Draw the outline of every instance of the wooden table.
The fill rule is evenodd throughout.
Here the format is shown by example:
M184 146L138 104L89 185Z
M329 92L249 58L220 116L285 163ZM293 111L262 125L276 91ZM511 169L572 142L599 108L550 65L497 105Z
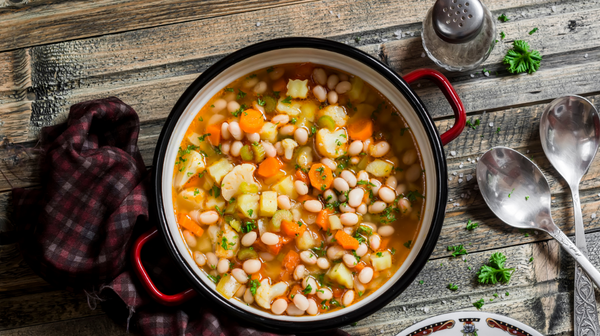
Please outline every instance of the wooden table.
M306 35L343 42L372 54L403 75L419 67L436 67L424 55L420 40L421 21L434 0L359 1L329 0L229 0L181 1L167 0L0 0L0 136L26 149L34 147L41 127L64 121L70 104L115 95L138 111L142 123L139 144L146 162L150 163L161 126L180 94L200 73L216 61L241 47L276 37ZM566 233L573 235L572 205L567 186L545 158L538 136L539 116L548 102L564 94L582 94L597 105L600 97L600 1L486 0L495 17L504 12L511 20L496 27L508 37L499 43L482 67L490 71L488 77L479 70L466 73L447 73L463 101L471 119L482 121L476 129L468 129L447 147L450 192L445 223L437 247L417 281L388 306L345 330L354 335L393 335L409 325L433 315L461 309L474 309L472 303L484 297L486 303L483 310L507 315L520 320L549 335L572 335L573 263L548 236L509 229L493 216L475 189L474 160L486 150L497 145L509 146L527 154L543 169L551 185L555 221ZM40 182L34 154L13 168L15 151L2 149L2 168L10 182L0 178L0 334L5 335L116 335L126 333L100 310L89 309L85 296L54 289L29 269L17 252L13 230L21 224L10 222L10 187L35 187ZM596 160L582 182L581 196L591 262L600 267L600 221L595 217L600 203L600 163ZM531 75L510 75L500 61L514 39L524 39L545 56L539 71ZM509 285L477 285L475 272L496 250L508 254L508 265L518 268ZM414 86L442 131L453 124L452 111L438 90L425 84ZM449 257L446 246L464 244L469 252L465 260ZM471 232L464 229L469 219L481 225ZM456 293L445 288L451 282L460 286ZM540 30L531 36L527 33L536 26Z

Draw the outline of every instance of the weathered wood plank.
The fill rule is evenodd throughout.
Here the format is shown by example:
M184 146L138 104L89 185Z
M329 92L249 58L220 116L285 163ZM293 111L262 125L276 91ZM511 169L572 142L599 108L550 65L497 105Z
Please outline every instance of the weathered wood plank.
M66 1L49 0L45 1L25 1L22 6L0 8L0 51L77 39L176 23L273 8L314 1L315 0L273 0L263 1L259 0L223 1L218 0L200 1L191 0L183 1L160 1L112 0L90 1Z
M133 335L125 330L126 329L118 325L106 315L100 315L96 316L88 317L38 325L2 331L2 335L7 336L35 336L39 335L52 336L63 336L68 330L68 334L83 336L102 336Z
M10 52L0 53L0 139L8 136L15 142L22 142L27 140L28 136L29 123L31 114L31 101L27 89L31 87L31 78L30 74L31 70L29 52L28 48Z

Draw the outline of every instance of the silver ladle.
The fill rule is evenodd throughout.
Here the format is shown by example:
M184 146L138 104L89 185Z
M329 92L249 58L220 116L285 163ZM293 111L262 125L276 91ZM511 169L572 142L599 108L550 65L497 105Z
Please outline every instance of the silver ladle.
M550 162L563 177L569 185L572 194L575 228L575 244L587 256L585 236L579 193L579 183L589 168L597 152L600 141L600 119L594 106L585 98L577 96L566 96L554 100L545 109L540 120L540 138L543 149ZM575 266L575 290L574 297L575 319L575 335L588 335L587 331L591 331L594 336L600 334L600 329L594 289L590 281L580 267Z
M600 273L590 262L587 258L555 224L551 216L551 195L548 183L540 169L532 162L523 155L516 151L505 147L496 147L483 154L477 165L477 179L480 191L487 204L494 214L508 225L521 229L536 229L546 232L559 242L562 246L581 266L596 285L600 288Z

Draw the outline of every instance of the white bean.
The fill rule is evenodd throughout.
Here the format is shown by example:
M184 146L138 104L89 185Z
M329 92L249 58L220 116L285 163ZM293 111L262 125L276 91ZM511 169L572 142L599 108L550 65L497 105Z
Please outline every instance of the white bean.
M337 92L333 91L329 91L327 95L327 99L329 104L336 104L338 100L338 96Z
M338 94L343 94L349 91L352 87L351 83L347 81L344 81L340 82L336 85L335 90Z
M379 201L377 201L375 202L369 206L368 211L369 213L376 214L383 212L387 206L385 202Z
M309 189L305 182L304 182L300 180L296 180L294 183L294 185L296 192L300 195L304 195L308 194L309 190Z
M227 109L229 113L232 113L240 109L240 104L235 101L231 101L227 103Z
M273 145L270 142L266 141L261 141L261 143L265 151L266 156L269 157L273 157L277 156L277 151Z
M300 254L300 259L306 264L311 265L315 265L317 262L317 257L310 251L302 251Z
M282 126L288 123L290 120L289 116L285 114L281 114L274 116L271 121L274 124L278 126Z
M404 184L399 184L396 188L396 195L402 195L406 193L408 189L406 185Z
M223 142L221 147L221 151L223 154L228 155L230 151L231 147L231 144L228 140L227 142Z
M243 298L244 302L248 304L252 304L254 302L254 298L250 290L250 288L247 288L244 294Z
M234 157L238 157L240 154L241 148L243 147L243 143L239 141L234 141L232 145L231 144L230 154Z
M294 138L298 144L303 145L304 145L307 143L308 139L308 131L304 128L297 128L294 133Z
M292 316L299 316L304 315L305 311L300 309L293 303L289 304L288 305L286 311L287 315Z
M351 172L347 170L343 170L345 171L342 171L340 176L348 183L349 187L355 187L357 182L356 176Z
M374 273L372 268L370 267L364 267L360 272L358 276L359 281L364 284L367 284L372 280L373 276Z
M348 204L353 207L359 207L362 202L362 200L364 196L364 190L361 188L355 188L349 192L348 200Z
M412 209L412 205L411 205L410 201L404 198L405 199L401 199L398 203L398 207L400 208L400 212L402 215L406 215L411 213Z
M193 233L187 230L184 230L183 233L184 238L187 244L190 248L192 248L196 247L197 243L197 239L195 237Z
M264 232L261 237L261 241L265 244L270 246L275 245L278 243L279 243L279 236L273 233L269 232Z
M199 217L201 223L204 224L210 225L215 223L219 220L219 216L217 212L215 211L206 211L202 213L201 213Z
M306 273L306 269L304 265L301 264L297 266L296 267L293 274L295 280L301 280L305 277Z
M366 204L364 203L362 203L357 207L356 212L361 214L363 215L367 213L368 212L368 208Z
M296 307L301 310L304 311L309 308L308 307L309 303L307 298L302 294L298 294L300 293L294 295L293 302Z
M241 285L237 291L236 291L234 295L238 298L242 298L247 288L245 285Z
M258 133L248 133L250 134L246 134L247 139L252 143L258 143L260 140L260 134Z
M229 93L225 93L222 97L226 102L234 101L236 98L236 94L233 92L227 92Z
M328 158L323 158L322 160L321 158L321 163L325 165L331 169L331 170L335 170L337 168L337 164L332 160Z
M340 216L340 220L343 225L348 226L356 225L358 222L358 216L354 213L344 213Z
M374 196L378 196L378 193L381 186L382 185L380 181L374 178L371 178L370 181L373 186L371 186L371 190Z
M336 194L331 189L327 189L324 193L324 200L328 203L333 203L339 200Z
M363 292L363 294L365 290L365 286L359 281L357 276L355 276L353 281L354 285L354 290L359 292Z
M407 182L414 182L420 178L422 173L422 171L421 166L417 163L409 167L406 171L406 175L405 175Z
M322 209L322 205L320 201L316 200L309 200L304 202L304 207L307 211L311 212L316 213L320 212Z
M333 296L332 292L330 289L323 287L322 287L318 293L317 291L317 297L322 300L328 300L332 298Z
M281 143L281 141L280 141L276 143L275 143L274 147L275 147L277 154L277 155L282 156L284 155L285 151Z
M386 141L381 141L370 147L370 155L374 157L381 157L387 154L391 148L388 142Z
M323 87L320 85L318 85L313 88L313 93L316 99L323 103L327 98L327 90Z
M242 237L241 242L242 245L248 247L252 245L256 241L257 237L257 232L253 231L250 231Z
M217 267L217 271L219 274L223 274L228 272L229 270L230 263L228 259L222 258L218 261Z
M319 309L316 302L312 299L308 299L309 305L306 311L306 313L313 316L318 314L319 310Z
M284 75L285 71L285 69L277 67L278 68L274 68L270 73L269 71L269 76L271 80L276 80L280 78Z
M285 195L282 195L278 196L277 200L279 208L286 210L289 210L291 207L291 203L289 197Z
M319 268L324 269L324 270L329 269L330 265L329 261L327 258L321 257L319 258L318 258L316 263Z
M346 196L343 193L339 195L338 198L339 202L346 202L347 200Z
M377 231L380 236L385 237L391 236L394 232L395 230L393 226L387 225L388 226L383 226L379 227L378 231Z
M369 138L363 142L363 151L366 153L368 153L368 150L370 146L373 141L373 139L371 138Z
M286 300L282 298L275 300L271 306L271 310L273 314L277 315L281 315L288 307L288 304Z
M237 140L243 140L244 136L244 133L241 129L238 122L236 121L231 121L233 122L229 123L229 131L232 136Z
M411 165L416 161L417 157L417 153L415 149L407 149L409 150L405 151L402 157L402 162L406 165Z
M259 105L257 101L253 101L252 105L254 109L259 111L263 114L265 114L265 110L264 107Z
M316 293L316 292L318 288L317 284L314 278L310 277L305 277L302 282L302 285L305 290L310 284L311 288L310 292L304 294L306 294L311 295Z
M283 136L290 136L294 134L296 127L293 125L284 125L280 130L280 134Z
M220 112L223 110L227 107L227 101L223 99L218 99L212 104L211 109L213 113L216 113ZM213 106L215 107L212 107Z
M349 268L354 268L357 264L358 263L356 259L353 255L349 254L347 254L343 256L343 261L345 265Z
M378 194L379 198L383 201L387 203L392 203L395 199L396 195L395 191L386 186L380 188Z
M392 189L395 189L397 185L397 178L394 176L389 176L386 180L385 185Z
M271 261L275 259L275 256L267 252L259 252L258 254L261 260L262 258L263 262L267 262Z
M369 245L371 248L371 249L375 250L379 249L381 242L381 238L378 234L374 234L369 237Z
M248 276L244 270L239 268L234 268L231 272L232 276L240 283L243 284L247 283L248 279Z
M363 145L362 141L358 140L354 140L350 145L348 149L348 154L351 156L355 156L361 153L363 149Z
M346 204L341 204L339 208L342 213L354 213L357 211L354 208Z
M357 181L360 181L369 182L369 175L366 171L362 170L363 171L359 171L357 175Z
M219 261L218 257L213 253L212 252L208 252L207 254L206 252L206 257L208 266L212 269L216 269L217 265Z
M263 94L267 89L267 83L263 81L260 81L254 86L253 91L258 94Z
M327 257L331 260L336 260L342 258L346 253L346 251L342 248L336 245L332 246L330 246L327 250Z
M312 76L316 83L317 83L320 85L325 85L327 82L327 75L324 69L322 68L315 68L312 73Z
M327 80L327 86L330 90L334 90L336 87L339 81L339 77L337 75L333 74L334 75L330 75Z
M355 297L355 293L353 290L349 290L343 295L342 300L342 304L346 307L347 307L353 303Z
M360 243L358 248L355 250L356 254L360 257L364 256L368 251L368 246L364 243Z
M256 259L250 259L245 261L242 265L243 270L248 274L254 274L260 271L262 264L260 260Z
M349 186L348 182L344 179L340 177L336 177L333 182L333 187L337 190L341 192L344 192L349 190Z
M257 83L258 82L258 78L254 77L250 78L249 77L245 79L242 84L244 88L248 89L254 87Z
M206 264L206 257L203 253L198 251L194 251L194 260L198 266L202 267L203 266Z
M360 162L360 158L358 156L354 156L350 158L350 163L354 165L356 165Z
M221 137L226 140L230 139L231 137L231 135L229 131L229 123L225 122L224 121L221 125Z

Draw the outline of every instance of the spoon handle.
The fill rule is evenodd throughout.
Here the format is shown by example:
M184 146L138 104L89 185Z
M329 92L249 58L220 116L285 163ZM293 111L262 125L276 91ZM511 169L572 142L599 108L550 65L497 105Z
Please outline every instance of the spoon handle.
M589 260L577 247L557 226L552 230L548 230L548 233L561 244L564 249L568 252L583 269L588 275L598 288L600 288L600 273L593 265Z

